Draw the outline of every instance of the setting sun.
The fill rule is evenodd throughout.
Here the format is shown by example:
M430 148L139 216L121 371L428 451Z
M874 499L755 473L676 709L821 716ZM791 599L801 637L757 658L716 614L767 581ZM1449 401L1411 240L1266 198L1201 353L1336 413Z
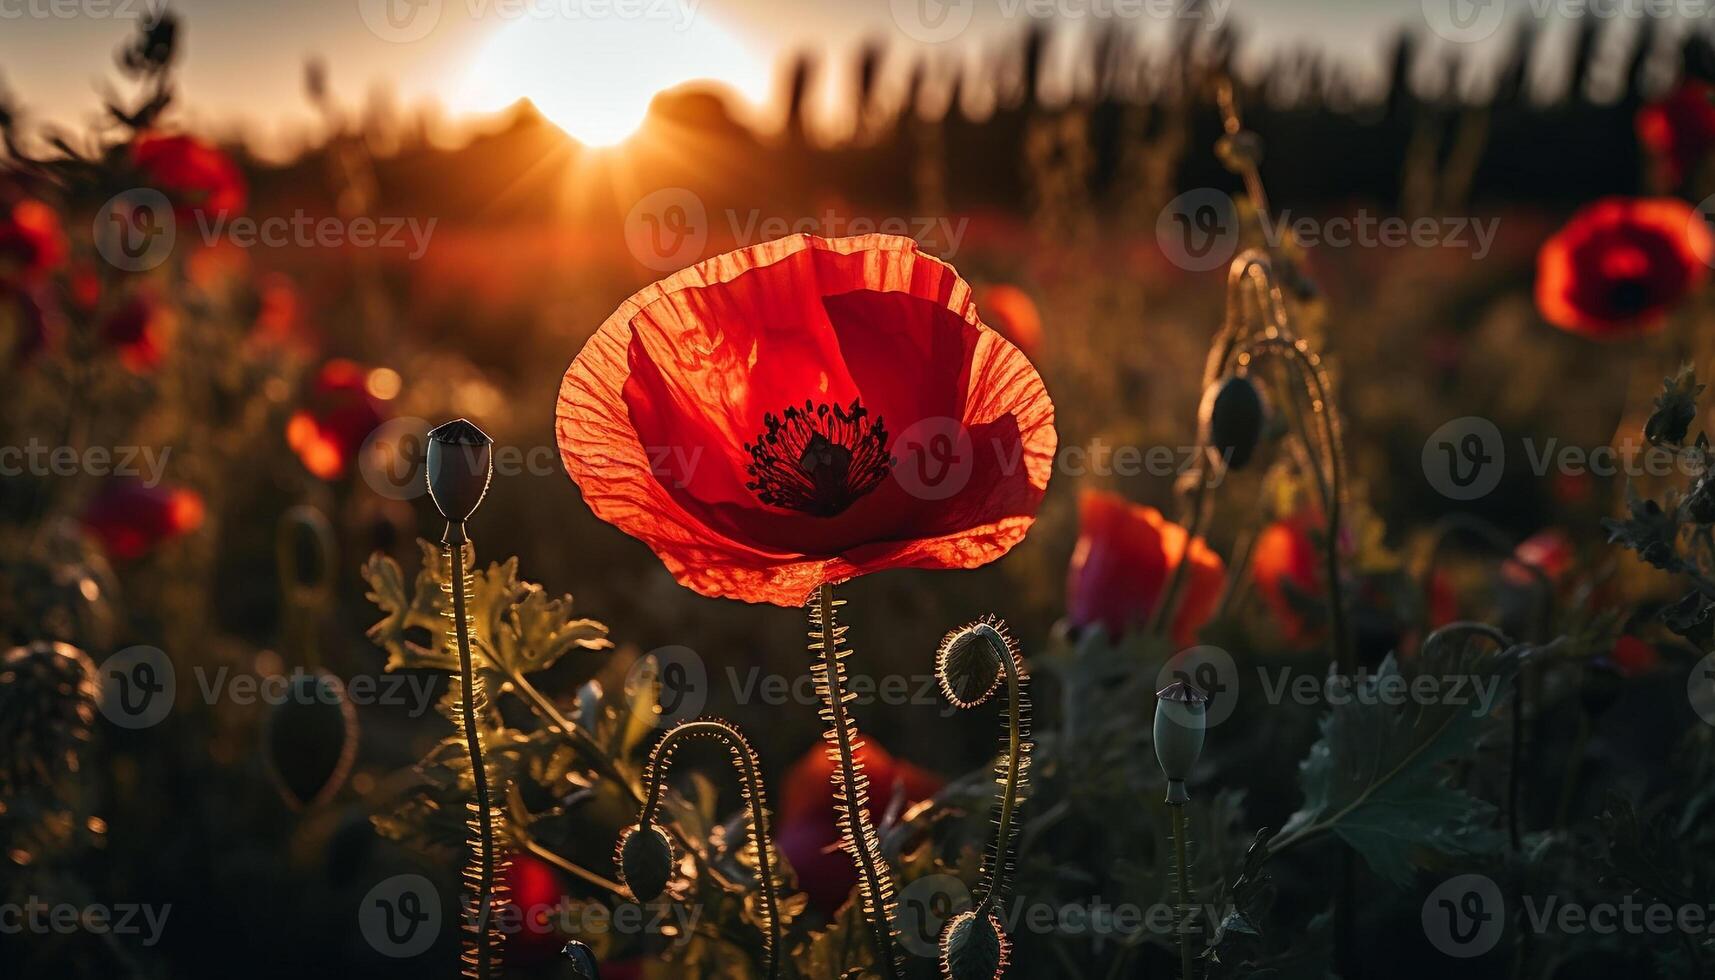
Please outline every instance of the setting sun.
M637 16L525 18L503 23L479 48L468 70L447 96L453 110L468 112L493 112L528 98L545 117L574 138L590 146L609 146L621 142L638 130L656 93L690 81L705 79L725 84L756 104L766 97L769 81L768 62L747 49L734 34L718 24L702 8L667 2L650 6Z

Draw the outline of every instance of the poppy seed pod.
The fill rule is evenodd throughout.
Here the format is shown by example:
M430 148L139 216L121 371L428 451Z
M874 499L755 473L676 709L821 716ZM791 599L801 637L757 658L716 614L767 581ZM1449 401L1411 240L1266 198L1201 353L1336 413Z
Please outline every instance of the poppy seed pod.
M1203 441L1224 459L1228 468L1238 470L1248 464L1260 440L1264 419L1264 409L1260 393L1252 381L1246 375L1232 375L1218 382L1206 391L1199 413Z
M485 495L492 473L492 439L468 420L458 419L437 427L428 433L426 475L428 491L439 512L454 527L462 525L476 509Z
M1205 738L1207 695L1183 681L1177 681L1157 693L1158 703L1154 723L1154 741L1158 761L1168 781L1166 802L1171 805L1183 805L1189 801L1185 781L1201 753Z

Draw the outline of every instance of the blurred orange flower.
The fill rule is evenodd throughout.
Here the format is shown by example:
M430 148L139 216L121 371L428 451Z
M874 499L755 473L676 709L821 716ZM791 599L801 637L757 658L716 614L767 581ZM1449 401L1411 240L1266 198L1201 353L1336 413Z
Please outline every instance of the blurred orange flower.
M336 480L344 475L369 437L386 420L380 404L367 390L365 369L351 360L333 359L324 364L306 400L306 404L289 418L286 429L287 443L310 473L324 480Z
M564 464L595 514L647 543L681 583L703 594L785 605L800 604L820 585L891 567L972 568L1001 557L1025 535L1045 492L1055 448L1052 405L1030 361L980 322L967 285L949 265L920 252L910 239L878 235L833 239L798 234L718 256L657 282L627 300L591 338L565 375L557 411L558 443Z
M110 556L124 560L139 559L165 541L194 531L202 525L206 513L203 498L193 490L156 484L152 486L135 479L114 479L105 484L84 510L81 522L101 543Z
M1130 502L1111 492L1086 490L1079 495L1080 531L1067 575L1067 608L1069 620L1080 626L1101 624L1113 637L1145 623L1154 615L1172 574L1187 552L1188 532L1153 508ZM1227 578L1224 562L1200 537L1189 541L1190 567L1182 588L1171 631L1175 644L1189 645L1214 612Z
M1630 336L1653 330L1686 295L1705 281L1715 250L1709 231L1699 214L1684 202L1673 198L1641 199L1610 197L1584 207L1543 245L1538 254L1536 296L1539 312L1549 322L1572 333L1604 339Z
M181 215L188 216L200 211L206 216L242 211L246 203L249 190L244 175L235 162L219 148L189 136L169 136L149 134L138 138L132 146L132 161L154 188L167 195Z
M1662 100L1645 105L1638 111L1635 122L1638 138L1661 163L1669 181L1676 185L1691 174L1715 146L1715 88L1700 79L1684 78Z
M1042 334L1042 322L1037 306L1028 293L1016 286L1005 284L988 284L974 288L974 296L978 311L986 323L1010 341L1028 356L1034 358L1039 351Z
M812 905L825 915L832 915L856 887L856 869L850 857L840 850L832 760L825 746L812 747L786 774L782 793L777 846L790 863ZM911 763L894 758L876 742L863 742L854 753L868 776L872 791L869 796L870 817L877 822L895 797L902 797L903 809L930 798L943 786L942 778Z
M9 212L0 211L0 281L34 282L57 269L66 259L67 245L58 215L52 208L37 200L26 199L13 204Z

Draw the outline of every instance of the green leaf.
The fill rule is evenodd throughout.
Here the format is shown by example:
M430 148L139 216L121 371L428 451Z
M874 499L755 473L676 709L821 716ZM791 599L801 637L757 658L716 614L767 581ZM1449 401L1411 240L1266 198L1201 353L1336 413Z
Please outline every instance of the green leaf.
M1401 884L1411 879L1413 850L1426 849L1448 854L1486 853L1499 846L1499 835L1490 829L1494 807L1451 785L1441 764L1471 751L1494 721L1482 711L1473 682L1492 685L1497 703L1516 665L1512 656L1489 654L1444 657L1425 650L1422 673L1444 679L1441 697L1384 699L1381 692L1410 686L1391 654L1374 673L1353 679L1352 696L1335 704L1320 724L1322 736L1299 767L1304 804L1283 826L1280 842L1322 831L1333 832L1357 850L1376 873ZM1446 679L1458 677L1465 703L1456 703Z

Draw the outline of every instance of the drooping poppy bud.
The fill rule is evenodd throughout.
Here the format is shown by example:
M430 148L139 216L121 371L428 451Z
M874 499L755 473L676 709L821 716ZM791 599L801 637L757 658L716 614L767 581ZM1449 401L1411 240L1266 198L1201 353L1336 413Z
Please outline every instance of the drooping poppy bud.
M1171 805L1182 805L1190 801L1184 783L1200 755L1205 739L1207 695L1184 681L1176 681L1157 693L1158 703L1154 723L1154 741L1158 761L1168 781L1166 802Z
M462 526L483 500L492 475L492 439L468 420L458 419L437 427L428 433L426 476L429 493L439 512L454 527Z
M960 913L947 923L941 939L940 957L943 976L955 980L995 980L1003 975L1009 954L1009 941L992 911L981 915L974 909Z
M644 826L629 827L622 835L618 844L616 858L621 882L627 886L638 901L649 902L660 896L665 890L673 870L673 856L672 845L660 827L652 825Z
M587 944L575 940L567 943L561 950L561 956L571 962L572 976L581 980L600 980L601 975L594 953Z
M1202 440L1225 460L1227 467L1233 470L1243 469L1251 459L1259 442L1264 422L1264 409L1260 394L1252 381L1246 375L1232 375L1218 382L1206 391L1199 413Z

